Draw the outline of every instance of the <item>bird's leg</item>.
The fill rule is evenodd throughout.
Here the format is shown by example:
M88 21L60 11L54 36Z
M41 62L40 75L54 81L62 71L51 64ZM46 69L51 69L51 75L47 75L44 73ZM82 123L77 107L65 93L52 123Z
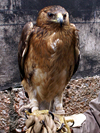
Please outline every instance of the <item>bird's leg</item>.
M32 98L31 100L30 98L30 104L31 112L35 111L33 110L38 110L38 102L36 98Z
M37 99L36 98L35 94L35 90L34 90L31 88L29 88L28 91L25 89L27 92L29 97L30 105L29 103L30 107L32 113L34 110L38 110L39 104Z
M53 104L55 111L55 113L58 114L65 114L65 111L63 109L62 96L62 94L59 95L54 98L54 104L53 102L54 106Z
M30 110L30 108L32 113L34 110L38 110L38 101L34 98L32 99L31 99L29 104L25 105L22 106L19 110L19 114L23 116L22 114L23 110L25 113L25 110Z
M25 90L28 94L29 99L30 103L27 105L22 106L19 110L19 114L22 115L22 112L25 112L25 110L30 110L30 108L32 113L34 110L38 110L38 105L39 107L38 102L35 96L34 90L30 87L31 88L27 89L25 87Z

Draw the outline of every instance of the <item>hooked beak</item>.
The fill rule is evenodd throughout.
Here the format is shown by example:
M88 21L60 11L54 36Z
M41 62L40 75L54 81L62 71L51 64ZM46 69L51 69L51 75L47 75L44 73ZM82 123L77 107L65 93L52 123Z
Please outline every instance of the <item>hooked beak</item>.
M57 23L61 23L60 24L61 27L64 21L63 20L63 15L60 13L58 13L57 16Z

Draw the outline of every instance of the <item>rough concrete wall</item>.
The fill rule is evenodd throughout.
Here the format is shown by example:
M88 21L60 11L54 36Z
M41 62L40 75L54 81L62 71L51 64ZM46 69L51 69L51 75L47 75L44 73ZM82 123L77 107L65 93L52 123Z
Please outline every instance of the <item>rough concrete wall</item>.
M2 90L10 87L13 86L18 82L20 82L19 70L18 65L17 55L18 49L18 44L20 37L23 25L28 21L34 21L33 16L37 16L34 14L38 12L36 11L31 11L27 13L26 10L20 10L21 6L21 1L7 0L9 1L3 0L2 0L0 8L0 54L1 52L0 57L0 90Z
M30 21L35 21L39 10L44 7L50 5L56 5L54 4L60 5L66 8L70 15L70 21L76 24L77 28L78 30L79 28L80 41L81 59L79 68L77 72L74 77L74 78L79 77L92 76L98 74L99 76L100 72L100 46L99 42L100 32L100 13L99 9L100 5L100 1L98 0L74 0L76 1L71 0L65 1L67 0L61 1L63 0L51 0L47 1L43 0L7 0L1 0L0 9L0 61L0 90L7 88L12 86L12 84L15 85L15 83L20 82L19 72L18 67L17 58L18 44L23 25L27 22Z
M77 73L75 74L79 77L83 76L82 77L88 76L99 75L100 73L100 30L99 26L100 28L100 23L89 23L91 24L87 23L89 24L78 24L77 26L80 31L79 33L80 37L80 41L81 45L80 44L81 57L79 69Z

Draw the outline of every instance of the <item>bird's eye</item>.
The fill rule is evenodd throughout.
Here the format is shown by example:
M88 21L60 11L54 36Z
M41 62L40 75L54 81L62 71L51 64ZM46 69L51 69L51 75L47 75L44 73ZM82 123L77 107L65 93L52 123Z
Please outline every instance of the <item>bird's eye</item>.
M51 17L53 17L54 14L53 14L49 12L48 11L48 16Z
M66 14L64 14L63 17L64 20L66 18Z

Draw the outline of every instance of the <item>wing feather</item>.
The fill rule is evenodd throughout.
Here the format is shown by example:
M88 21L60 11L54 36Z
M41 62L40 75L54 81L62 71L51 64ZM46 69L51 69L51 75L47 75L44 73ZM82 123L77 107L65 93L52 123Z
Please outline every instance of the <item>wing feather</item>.
M74 52L74 56L75 64L73 74L74 75L78 68L80 59L80 52L79 43L79 39L78 30L76 28L74 32L75 38L75 43L74 47L75 45Z
M34 31L33 24L32 22L28 22L24 27L22 31L21 37L19 42L18 49L18 59L20 73L21 79L21 81L24 77L24 61L28 51L29 45L29 43L28 43L31 33Z

